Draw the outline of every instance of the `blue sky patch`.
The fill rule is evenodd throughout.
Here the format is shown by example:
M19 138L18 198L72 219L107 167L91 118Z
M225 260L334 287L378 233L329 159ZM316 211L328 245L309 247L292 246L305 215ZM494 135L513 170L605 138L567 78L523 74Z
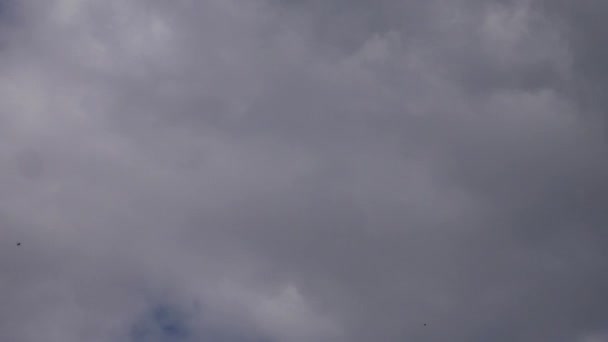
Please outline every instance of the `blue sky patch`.
M167 305L158 305L144 315L142 319L133 326L131 333L131 342L174 342L191 341L191 330L188 325L186 315L177 309Z

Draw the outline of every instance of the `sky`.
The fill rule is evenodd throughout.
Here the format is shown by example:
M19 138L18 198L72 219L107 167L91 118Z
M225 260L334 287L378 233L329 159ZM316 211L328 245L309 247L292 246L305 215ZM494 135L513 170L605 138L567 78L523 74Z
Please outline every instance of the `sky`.
M588 0L0 0L0 340L15 342L366 342L370 341L465 342L608 342L608 210L608 102L603 91L608 87L607 2Z

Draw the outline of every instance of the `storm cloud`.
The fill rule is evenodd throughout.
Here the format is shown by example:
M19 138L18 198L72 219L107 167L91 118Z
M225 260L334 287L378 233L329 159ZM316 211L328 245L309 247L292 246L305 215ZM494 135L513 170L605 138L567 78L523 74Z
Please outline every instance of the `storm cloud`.
M608 210L607 104L602 90L608 86L607 47L603 34L608 7L599 1L491 0L170 0L4 0L0 4L0 339L18 342L112 341L339 342L390 341L529 341L584 342L608 341Z

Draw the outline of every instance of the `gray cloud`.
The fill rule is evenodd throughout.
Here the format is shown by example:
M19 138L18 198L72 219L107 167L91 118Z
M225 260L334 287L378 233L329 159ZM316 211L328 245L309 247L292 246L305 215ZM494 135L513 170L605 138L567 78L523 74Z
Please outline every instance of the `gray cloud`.
M2 241L0 260L0 339L10 341L136 341L140 339L254 341L604 341L606 334L606 216L603 205L608 196L604 103L599 90L604 84L598 22L603 6L587 0L574 9L564 2L522 1L374 1L141 1L27 0L0 10L3 25L0 71L0 217Z

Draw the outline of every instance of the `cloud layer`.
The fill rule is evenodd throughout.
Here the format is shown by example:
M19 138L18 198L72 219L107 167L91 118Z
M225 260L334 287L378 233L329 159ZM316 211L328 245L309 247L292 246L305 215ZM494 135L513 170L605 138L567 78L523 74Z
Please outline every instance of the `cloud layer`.
M605 6L596 1L479 0L375 0L172 0L24 0L0 2L0 341L224 341L228 342L499 341L595 342L608 340L608 258L605 202L608 198L607 118L602 90L608 85L603 37Z

